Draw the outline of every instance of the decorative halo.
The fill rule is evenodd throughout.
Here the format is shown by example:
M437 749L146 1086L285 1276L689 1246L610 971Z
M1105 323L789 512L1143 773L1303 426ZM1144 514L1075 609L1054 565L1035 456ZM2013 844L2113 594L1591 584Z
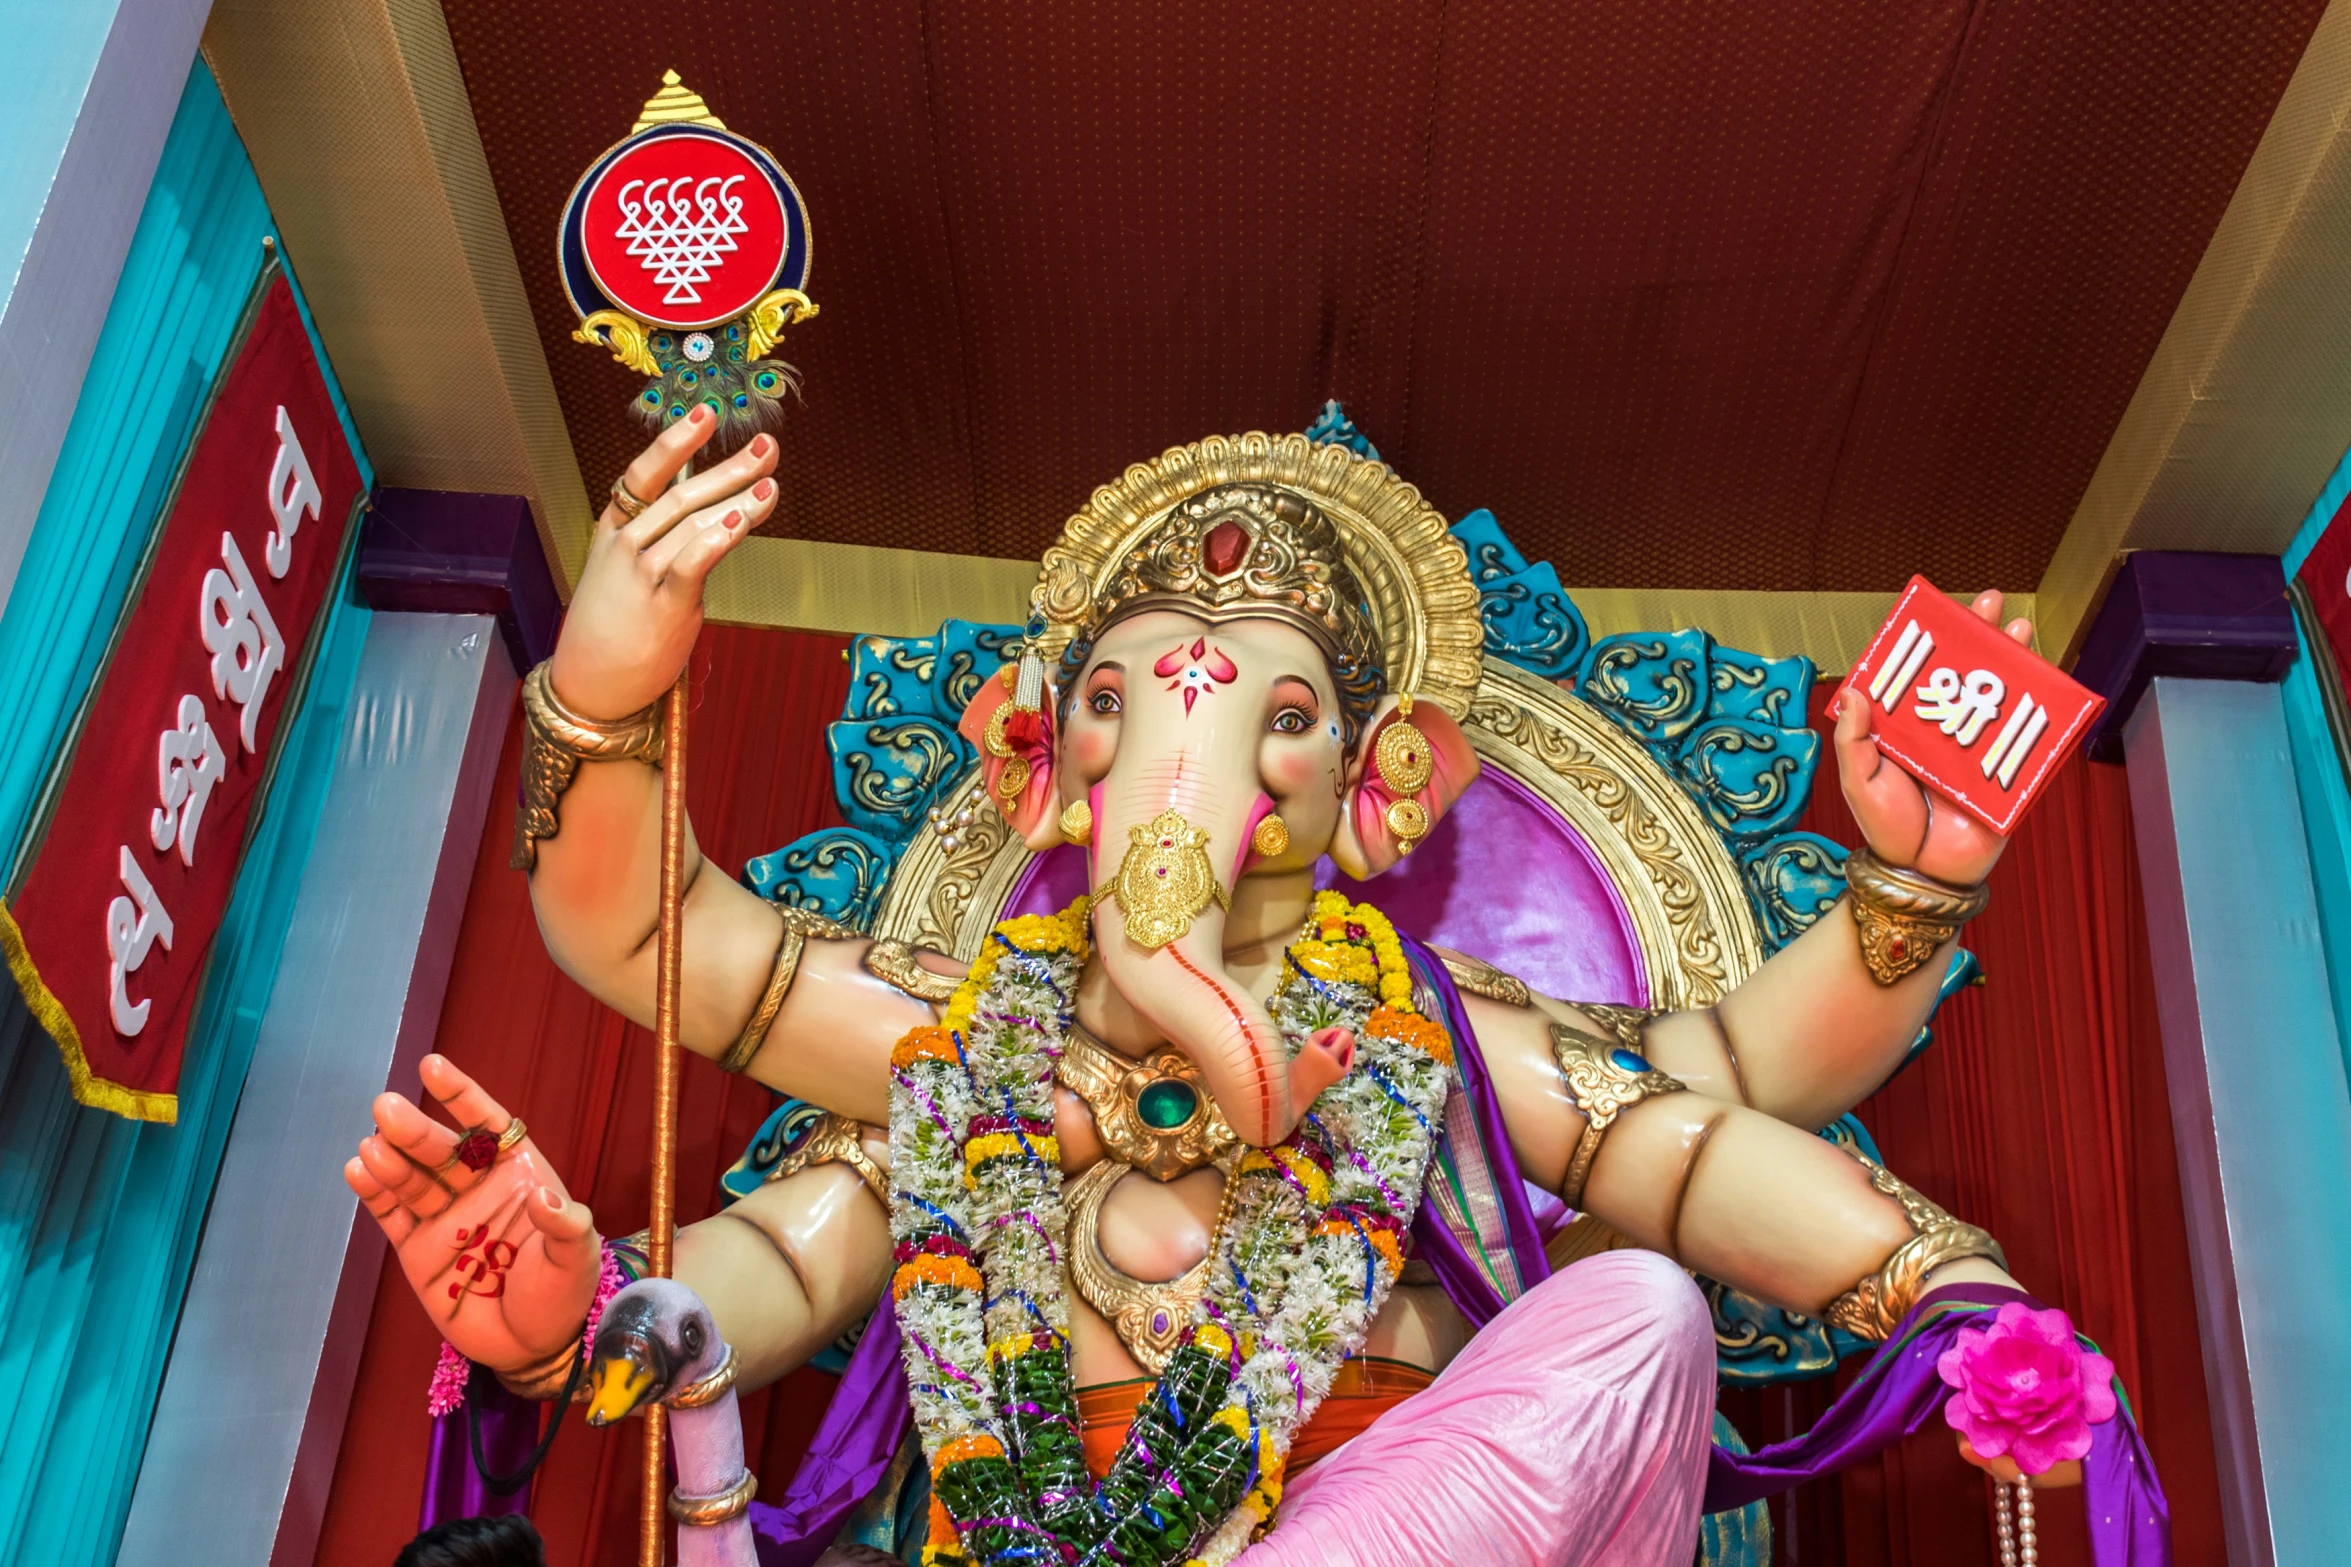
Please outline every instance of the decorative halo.
M612 309L654 326L682 331L710 327L744 315L773 289L805 289L812 249L806 208L789 176L765 148L709 120L645 125L601 155L574 186L559 226L559 270L570 301L582 319Z
M1389 688L1436 704L1457 720L1464 716L1479 682L1484 639L1478 596L1462 547L1450 534L1445 518L1385 464L1294 434L1280 437L1254 432L1171 448L1152 463L1134 465L1119 479L1096 490L1087 507L1069 518L1058 542L1046 552L1032 603L1047 623L1040 650L1050 661L1066 646L1090 608L1095 589L1114 566L1179 503L1220 485L1253 482L1281 486L1303 495L1327 515L1340 533L1348 564L1363 588L1380 639Z

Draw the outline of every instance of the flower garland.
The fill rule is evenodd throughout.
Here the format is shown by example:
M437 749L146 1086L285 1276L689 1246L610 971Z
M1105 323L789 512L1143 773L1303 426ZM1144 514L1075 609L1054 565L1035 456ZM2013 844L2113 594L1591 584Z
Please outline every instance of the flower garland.
M1232 1175L1210 1286L1103 1481L1095 1483L1083 1461L1069 1352L1060 1153L1053 1131L1053 1074L1087 952L1087 899L1060 913L1000 923L937 1026L911 1031L892 1052L894 1295L916 1422L932 1467L933 1509L924 1567L980 1567L1009 1562L1157 1567L1228 1562L1273 1515L1292 1438L1326 1394L1341 1361L1358 1350L1398 1273L1450 1078L1450 1037L1414 1006L1412 976L1392 926L1374 910L1325 891L1292 947L1270 1012L1293 1049L1321 1028L1350 1028L1358 1040L1354 1070L1319 1097L1289 1139L1245 1153Z

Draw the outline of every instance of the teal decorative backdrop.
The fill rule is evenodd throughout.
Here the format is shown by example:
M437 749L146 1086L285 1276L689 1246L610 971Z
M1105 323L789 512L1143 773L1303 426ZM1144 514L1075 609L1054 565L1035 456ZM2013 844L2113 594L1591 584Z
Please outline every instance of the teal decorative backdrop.
M57 1053L10 987L0 987L0 1385L9 1388L9 1420L0 1430L0 1561L102 1563L114 1558L189 1270L325 788L369 615L344 579L325 618L305 697L288 728L232 902L208 965L200 1008L188 1041L176 1127L135 1123L73 1104ZM0 828L11 846L22 840L37 791L95 674L122 600L263 258L271 216L208 70L199 62L190 76L21 571L0 621L0 722L12 743L0 752Z

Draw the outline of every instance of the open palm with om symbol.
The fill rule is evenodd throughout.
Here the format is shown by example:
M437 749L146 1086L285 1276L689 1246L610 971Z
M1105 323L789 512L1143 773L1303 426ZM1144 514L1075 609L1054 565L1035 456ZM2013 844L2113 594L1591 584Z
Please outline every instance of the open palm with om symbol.
M468 1358L497 1370L516 1370L550 1358L579 1336L601 1273L600 1241L587 1206L574 1200L527 1135L479 1170L457 1155L461 1136L397 1093L385 1093L373 1105L376 1133L362 1140L344 1176L393 1245L409 1283L449 1343ZM424 1088L463 1128L495 1137L507 1131L512 1118L471 1079L440 1055L427 1055L419 1069Z

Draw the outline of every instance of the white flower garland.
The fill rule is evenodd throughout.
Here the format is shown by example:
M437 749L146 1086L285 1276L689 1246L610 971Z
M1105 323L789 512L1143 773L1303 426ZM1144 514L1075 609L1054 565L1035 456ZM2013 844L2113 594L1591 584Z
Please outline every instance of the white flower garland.
M1399 1270L1450 1079L1450 1039L1413 1006L1411 976L1392 928L1376 911L1324 892L1289 958L1271 1012L1293 1051L1321 1028L1349 1028L1358 1038L1355 1068L1318 1098L1295 1135L1242 1158L1209 1287L1158 1388L1147 1397L1108 1478L1097 1485L1083 1467L1068 1357L1060 1155L1052 1130L1052 1077L1086 952L1084 899L1065 912L999 924L939 1026L910 1032L893 1053L892 1152L899 1190L891 1212L898 1266L892 1280L916 1422L932 1467L936 1502L925 1564L979 1563L1050 1540L1064 1562L1122 1561L1137 1567L1228 1561L1272 1515L1292 1438L1327 1393L1340 1362L1358 1352Z

